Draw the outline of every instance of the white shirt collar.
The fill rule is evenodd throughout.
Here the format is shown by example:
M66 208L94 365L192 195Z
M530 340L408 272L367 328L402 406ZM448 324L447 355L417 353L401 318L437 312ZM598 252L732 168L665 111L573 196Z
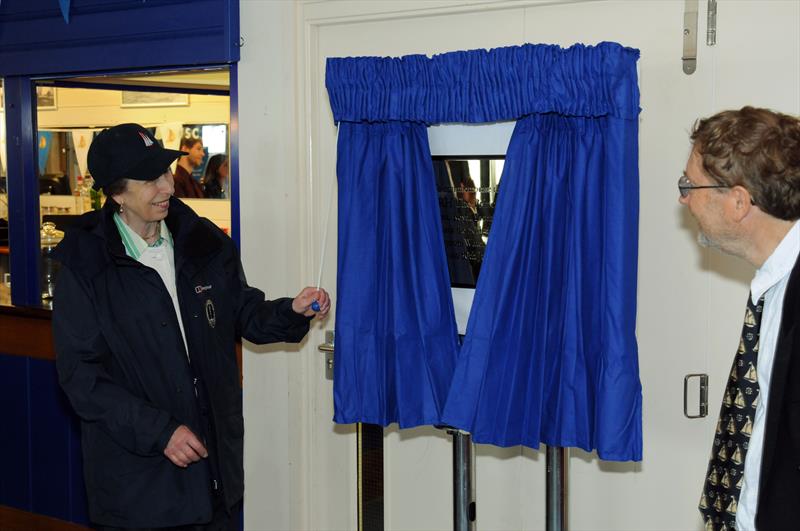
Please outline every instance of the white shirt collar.
M750 286L752 300L754 304L771 288L790 273L796 262L800 248L800 221L797 221L792 227L770 256L756 272Z

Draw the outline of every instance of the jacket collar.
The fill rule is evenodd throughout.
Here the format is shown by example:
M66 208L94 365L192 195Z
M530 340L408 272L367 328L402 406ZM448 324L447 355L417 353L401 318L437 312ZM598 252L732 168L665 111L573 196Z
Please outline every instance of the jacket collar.
M170 200L169 212L165 221L173 239L176 261L176 269L180 270L183 265L195 264L189 269L194 269L201 266L222 248L223 242L219 232L212 229L209 222L203 220L183 202L173 196ZM100 218L91 232L105 241L107 249L114 260L118 262L128 262L132 260L127 255L113 216L119 206L109 197L99 214Z
M201 267L221 250L227 237L212 225L207 219L201 218L183 202L173 196L170 200L169 213L165 221L173 237L176 261L176 270L180 272L183 267L190 273Z

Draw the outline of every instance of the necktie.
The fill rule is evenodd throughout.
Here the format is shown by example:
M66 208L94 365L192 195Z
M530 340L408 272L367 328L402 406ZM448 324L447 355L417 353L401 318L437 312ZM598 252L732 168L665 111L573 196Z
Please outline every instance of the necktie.
M764 301L763 297L754 305L749 295L740 342L726 388L718 421L704 488L699 505L707 531L731 531L735 529L737 507L743 481L744 464L759 394L759 387L757 379L757 357L759 346L759 333Z

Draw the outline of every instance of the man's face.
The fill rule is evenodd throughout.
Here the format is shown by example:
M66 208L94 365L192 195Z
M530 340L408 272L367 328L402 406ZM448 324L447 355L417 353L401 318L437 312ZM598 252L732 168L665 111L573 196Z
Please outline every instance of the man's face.
M705 189L691 189L686 197L680 197L679 202L687 207L697 222L699 227L698 241L701 246L716 248L728 253L734 237L727 225L724 214L723 203L727 198L728 189L707 188ZM711 186L719 184L710 178L703 169L701 156L694 148L686 164L685 174L694 186Z
M201 164L203 160L205 155L202 142L197 142L192 147L187 150L189 154L186 157L187 159L193 167L197 167Z

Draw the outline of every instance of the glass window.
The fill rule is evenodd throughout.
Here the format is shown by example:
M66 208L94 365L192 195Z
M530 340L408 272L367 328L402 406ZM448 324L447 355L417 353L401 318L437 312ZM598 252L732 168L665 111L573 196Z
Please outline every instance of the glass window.
M0 305L10 305L10 280L9 257L8 212L6 186L7 178L6 129L5 100L2 79L0 79Z
M228 177L230 98L223 93L229 88L229 73L227 69L210 71L141 74L132 76L79 77L66 81L80 81L86 88L56 86L60 81L40 80L36 88L37 108L38 175L42 250L42 287L43 305L48 306L51 280L48 276L47 246L56 243L66 230L81 214L101 207L105 200L103 193L92 188L93 180L87 166L88 149L95 135L105 128L122 123L135 122L147 127L166 148L179 149L181 138L196 138L202 141L204 156L201 163L192 162L192 175L202 186L205 173L216 176L210 187L209 198L220 198L226 201L207 201L203 199L185 199L186 203L200 215L208 218L229 234L231 229L230 184ZM153 92L153 88L168 87L172 92ZM196 92L181 92L183 86Z

